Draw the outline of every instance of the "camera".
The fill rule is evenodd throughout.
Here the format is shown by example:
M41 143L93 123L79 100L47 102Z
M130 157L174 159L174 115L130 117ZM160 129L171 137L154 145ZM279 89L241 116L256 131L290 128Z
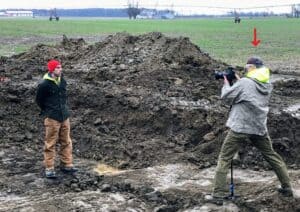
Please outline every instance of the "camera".
M236 79L235 73L233 69L233 67L228 67L228 68L222 71L215 71L215 78L216 80L223 79L224 79L224 77L225 75L228 81L229 81L230 85L232 85L232 81L235 79Z

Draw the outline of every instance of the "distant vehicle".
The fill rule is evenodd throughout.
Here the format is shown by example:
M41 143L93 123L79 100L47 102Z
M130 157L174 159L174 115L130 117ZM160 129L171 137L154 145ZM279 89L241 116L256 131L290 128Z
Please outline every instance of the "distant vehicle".
M55 8L51 10L50 9L50 14L49 21L52 21L54 19L57 21L59 21L59 16L57 15L56 8Z
M168 12L170 13L165 13L161 15L161 18L164 19L174 19L175 17L174 13Z
M156 10L142 10L138 16L137 14L137 19L153 19L156 13Z
M241 21L241 20L237 15L234 20L234 23L240 23Z
M135 18L140 19L150 19L150 17L142 15L137 15L137 17Z

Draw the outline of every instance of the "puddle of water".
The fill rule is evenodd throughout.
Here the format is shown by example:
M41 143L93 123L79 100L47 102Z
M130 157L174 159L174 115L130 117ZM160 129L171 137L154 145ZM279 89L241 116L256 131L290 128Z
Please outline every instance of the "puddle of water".
M285 109L284 110L285 112L290 113L293 117L298 118L300 119L300 103L299 103L292 105Z
M24 199L24 198L18 196L13 194L9 195L5 194L1 192L0 193L0 202L3 202L1 203L5 202L16 201L20 201Z
M45 193L42 195L26 195L23 197L19 197L15 195L6 195L0 192L0 211L41 211L41 207L45 211L57 211L59 207L61 210L64 206L65 211L100 211L116 211L148 211L145 203L138 199L130 197L126 194L116 193L102 193L98 191L85 191L78 193L71 193L61 194Z
M300 110L300 103L297 103L297 104L289 106L286 110L293 112L299 110Z
M190 167L180 164L167 164L169 165L162 166L158 166L147 168L146 171L145 169L147 178L154 182L153 183L154 188L160 190L164 190L168 189L172 187L178 187L176 188L182 187L187 183L191 184L193 182L190 180L188 180L192 177L187 173L191 173L192 167Z
M126 174L126 179L134 184L141 185L146 183L151 184L154 189L162 191L174 188L184 190L188 190L197 188L206 190L210 190L213 183L213 179L215 174L215 167L211 167L206 169L199 170L199 167L189 164L170 164L159 166L149 167L144 169L132 170L120 170L116 168L103 164L99 164L95 170L97 172L101 175L115 175ZM249 183L258 183L271 184L277 181L277 177L273 171L254 171L246 169L234 169L234 179L242 182ZM231 178L230 177L230 172L228 171L227 179Z
M87 209L90 208L88 209L92 208L92 205L81 200L77 200L73 202L72 205L74 205L74 206L83 208Z
M200 180L199 185L205 187L212 185L212 182L208 180L204 180L201 182Z
M182 109L197 109L201 108L205 109L209 109L211 106L208 100L200 99L197 101L188 101L180 97L170 97L170 102L174 107Z
M245 170L236 169L238 170L234 170L234 178L237 179L241 180L243 182L250 183L254 183L259 182L271 184L273 181L277 180L277 179L274 172L270 171L258 172L259 171Z
M109 196L113 199L115 200L113 201L121 202L125 202L125 198L121 195L117 193L116 194L112 194Z
M222 208L222 206L218 206L214 204L208 203L204 204L204 205L200 207L196 207L191 209L187 209L183 211L185 212L203 212L216 211L220 211Z
M274 82L281 80L287 80L298 79L299 81L300 77L298 76L290 75L278 74L272 74L271 77L270 81L273 83Z
M233 171L234 179L238 179L241 181L249 183L254 182L265 182L272 183L272 181L276 180L276 178L275 174L271 171L263 171L265 172L256 171L241 169L234 169ZM212 180L215 174L215 167L210 167L212 168L205 169L203 170L197 175L199 178L204 176ZM230 176L229 170L228 173L227 177L229 178Z
M104 164L98 164L96 168L93 170L95 171L100 175L116 175L126 172L126 170L121 170L111 166Z
M293 188L294 197L298 199L300 199L300 189L296 188Z
M221 206L218 206L214 204L210 203L207 203L200 207L196 207L191 209L184 210L184 212L210 212L217 211L236 212L240 211L240 210L237 205L233 204L235 203L231 203L223 202L225 203Z
M147 178L145 181L150 180L154 188L163 191L172 188L187 190L193 187L201 187L204 189L209 189L213 183L213 180L215 172L215 166L207 169L199 170L196 166L181 164L169 164L164 166L158 166L152 167L145 169ZM240 169L234 169L234 179L244 182L249 183L256 183L258 182L270 184L277 180L277 179L273 171L264 171L264 172L248 170ZM229 171L227 177L230 178L230 174Z

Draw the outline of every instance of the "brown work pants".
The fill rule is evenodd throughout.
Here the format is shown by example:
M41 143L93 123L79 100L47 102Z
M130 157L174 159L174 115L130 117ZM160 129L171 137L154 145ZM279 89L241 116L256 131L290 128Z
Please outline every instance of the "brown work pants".
M44 162L45 168L49 169L54 168L54 164L56 151L55 152L57 140L60 145L59 154L62 167L63 166L69 167L73 166L72 161L73 161L72 156L72 142L70 136L70 123L69 119L64 120L66 121L61 122L48 118L47 117L44 121L45 129L44 155Z

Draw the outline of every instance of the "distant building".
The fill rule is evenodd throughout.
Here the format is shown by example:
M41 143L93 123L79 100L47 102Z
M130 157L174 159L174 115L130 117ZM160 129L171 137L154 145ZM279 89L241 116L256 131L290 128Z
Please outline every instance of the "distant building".
M174 19L175 17L175 12L172 10L161 10L156 14L156 18L161 19Z
M167 11L163 13L162 12L161 17L163 19L174 19L175 17L175 15L173 11Z
M17 10L13 11L14 10L8 10L4 12L5 14L5 16L14 17L33 17L33 12L31 11L19 10L21 11Z
M153 19L156 14L156 10L147 9L143 9L139 15L137 15L137 19Z
M164 10L146 9L142 9L141 13L137 16L137 19L174 19L175 17L175 12L172 10Z

